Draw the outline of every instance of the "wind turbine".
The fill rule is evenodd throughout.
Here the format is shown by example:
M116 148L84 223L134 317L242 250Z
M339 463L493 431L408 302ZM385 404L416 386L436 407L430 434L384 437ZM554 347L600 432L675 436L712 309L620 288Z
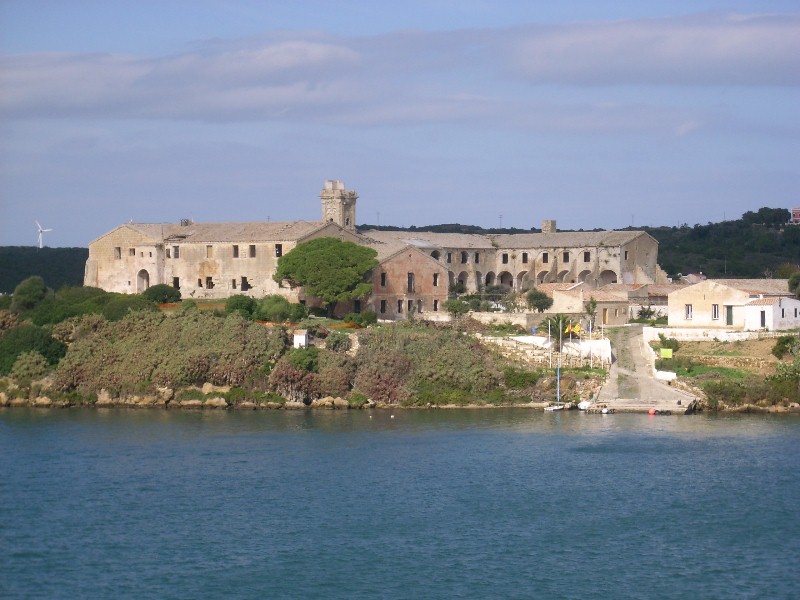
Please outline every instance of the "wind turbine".
M52 231L51 227L46 229L42 227L38 221L35 221L38 231L38 247L39 249L43 248L43 233Z

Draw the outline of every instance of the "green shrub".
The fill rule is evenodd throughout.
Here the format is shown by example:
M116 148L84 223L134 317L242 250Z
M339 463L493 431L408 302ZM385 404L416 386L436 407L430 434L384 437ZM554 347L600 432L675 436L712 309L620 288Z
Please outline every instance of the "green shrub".
M33 308L46 297L48 291L43 278L35 275L24 280L17 285L14 291L10 307L12 312L21 313L25 312Z
M141 294L151 301L157 304L173 303L181 301L181 292L174 287L166 284L158 284L150 287Z
M10 373L18 357L24 353L34 351L42 355L51 366L55 364L66 354L66 346L53 338L49 332L43 328L32 324L24 324L0 333L0 374L6 374Z
M115 296L108 301L102 309L102 313L105 318L110 321L118 321L135 311L158 311L157 307L153 302L141 295L127 295L121 294Z
M470 310L470 304L460 299L451 299L443 302L443 307L453 318L467 314Z
M362 408L368 402L368 398L364 394L357 392L351 392L346 398L350 407L353 408Z
M350 350L352 346L351 338L347 334L335 331L330 333L326 339L325 344L326 349L336 352L346 352Z
M778 337L771 351L776 358L781 359L788 353L793 354L797 354L798 349L800 349L800 337L789 335Z
M11 370L11 376L20 381L29 381L42 378L49 370L49 366L46 358L40 353L36 351L22 352L17 358Z
M307 348L295 348L288 352L286 356L292 365L306 372L319 372L319 356L320 352L318 348L314 347L309 347Z
M506 386L511 389L522 389L533 386L537 383L541 376L541 372L536 372L525 370L511 366L505 368L503 371L503 379Z
M225 303L225 313L230 314L234 312L237 312L247 319L251 319L257 307L257 303L255 299L249 296L241 294L229 296Z
M661 348L671 349L676 352L679 349L680 345L677 339L673 338L666 338L661 332L657 335L659 336L660 344L659 344Z
M7 294L0 294L0 310L6 310L10 309L12 302L12 296Z
M359 313L347 313L342 319L343 321L355 324L362 327L377 323L377 314L371 311L363 311Z
M292 311L289 301L284 297L278 294L274 294L266 296L259 301L255 314L257 319L275 322L284 322L290 319Z

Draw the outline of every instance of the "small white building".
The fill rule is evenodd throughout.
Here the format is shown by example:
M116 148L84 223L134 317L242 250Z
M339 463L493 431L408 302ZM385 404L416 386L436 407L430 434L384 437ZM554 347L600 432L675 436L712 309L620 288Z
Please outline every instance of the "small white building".
M789 296L787 279L709 279L673 292L668 295L668 319L670 327L723 329L734 330L784 330L800 327L800 301Z
M307 348L309 344L309 332L305 329L296 329L293 333L293 348Z
M800 300L790 297L772 298L753 299L743 307L744 319L744 329L749 330L764 329L774 331L779 331L800 328Z

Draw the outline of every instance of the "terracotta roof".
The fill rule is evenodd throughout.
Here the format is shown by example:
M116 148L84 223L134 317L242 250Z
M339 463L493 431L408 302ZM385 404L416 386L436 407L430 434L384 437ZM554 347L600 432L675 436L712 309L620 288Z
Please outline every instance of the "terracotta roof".
M745 304L747 306L770 306L778 303L783 300L790 300L793 298L785 297L770 297L766 298L762 298L754 299L750 301Z
M672 292L687 287L687 284L647 284L647 292L648 296L668 296Z
M583 284L580 282L576 283L566 282L556 282L552 283L542 283L537 285L535 289L539 290L552 297L553 291L566 291L575 288L579 289Z
M464 248L487 249L493 248L491 240L486 236L471 234L423 232L411 231L391 231L367 230L358 232L362 235L384 243L401 242L405 245L412 245L418 247L424 251L429 250L451 248Z
M188 243L223 242L232 242L251 243L275 241L291 241L300 239L308 235L326 224L322 222L295 221L291 222L252 222L230 223L192 223L186 226L173 224L163 225L164 241L180 241Z
M548 248L604 246L619 246L627 243L642 235L649 235L642 231L601 231L599 232L568 232L494 235L489 236L498 248L503 249Z
M711 279L707 280L752 294L786 295L789 290L788 285L788 279Z

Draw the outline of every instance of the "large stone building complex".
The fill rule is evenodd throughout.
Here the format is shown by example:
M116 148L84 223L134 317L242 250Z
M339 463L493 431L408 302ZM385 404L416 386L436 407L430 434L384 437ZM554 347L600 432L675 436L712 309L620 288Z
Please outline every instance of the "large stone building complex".
M373 294L366 301L340 307L341 311L372 309L382 318L403 318L410 313L439 312L451 286L470 292L494 285L521 291L549 282L582 282L590 289L613 283L640 284L666 282L666 276L657 264L658 242L643 231L557 232L555 221L545 221L541 233L506 235L477 235L369 230L355 231L357 193L345 189L343 182L328 180L321 192L322 218L319 222L198 223L186 219L177 224L123 224L90 243L84 285L125 293L138 293L159 282L179 288L184 298L222 298L241 293L258 297L279 292L293 300L305 300L301 291L280 285L272 279L280 257L302 242L321 237L334 237L375 248L380 265L372 272Z

